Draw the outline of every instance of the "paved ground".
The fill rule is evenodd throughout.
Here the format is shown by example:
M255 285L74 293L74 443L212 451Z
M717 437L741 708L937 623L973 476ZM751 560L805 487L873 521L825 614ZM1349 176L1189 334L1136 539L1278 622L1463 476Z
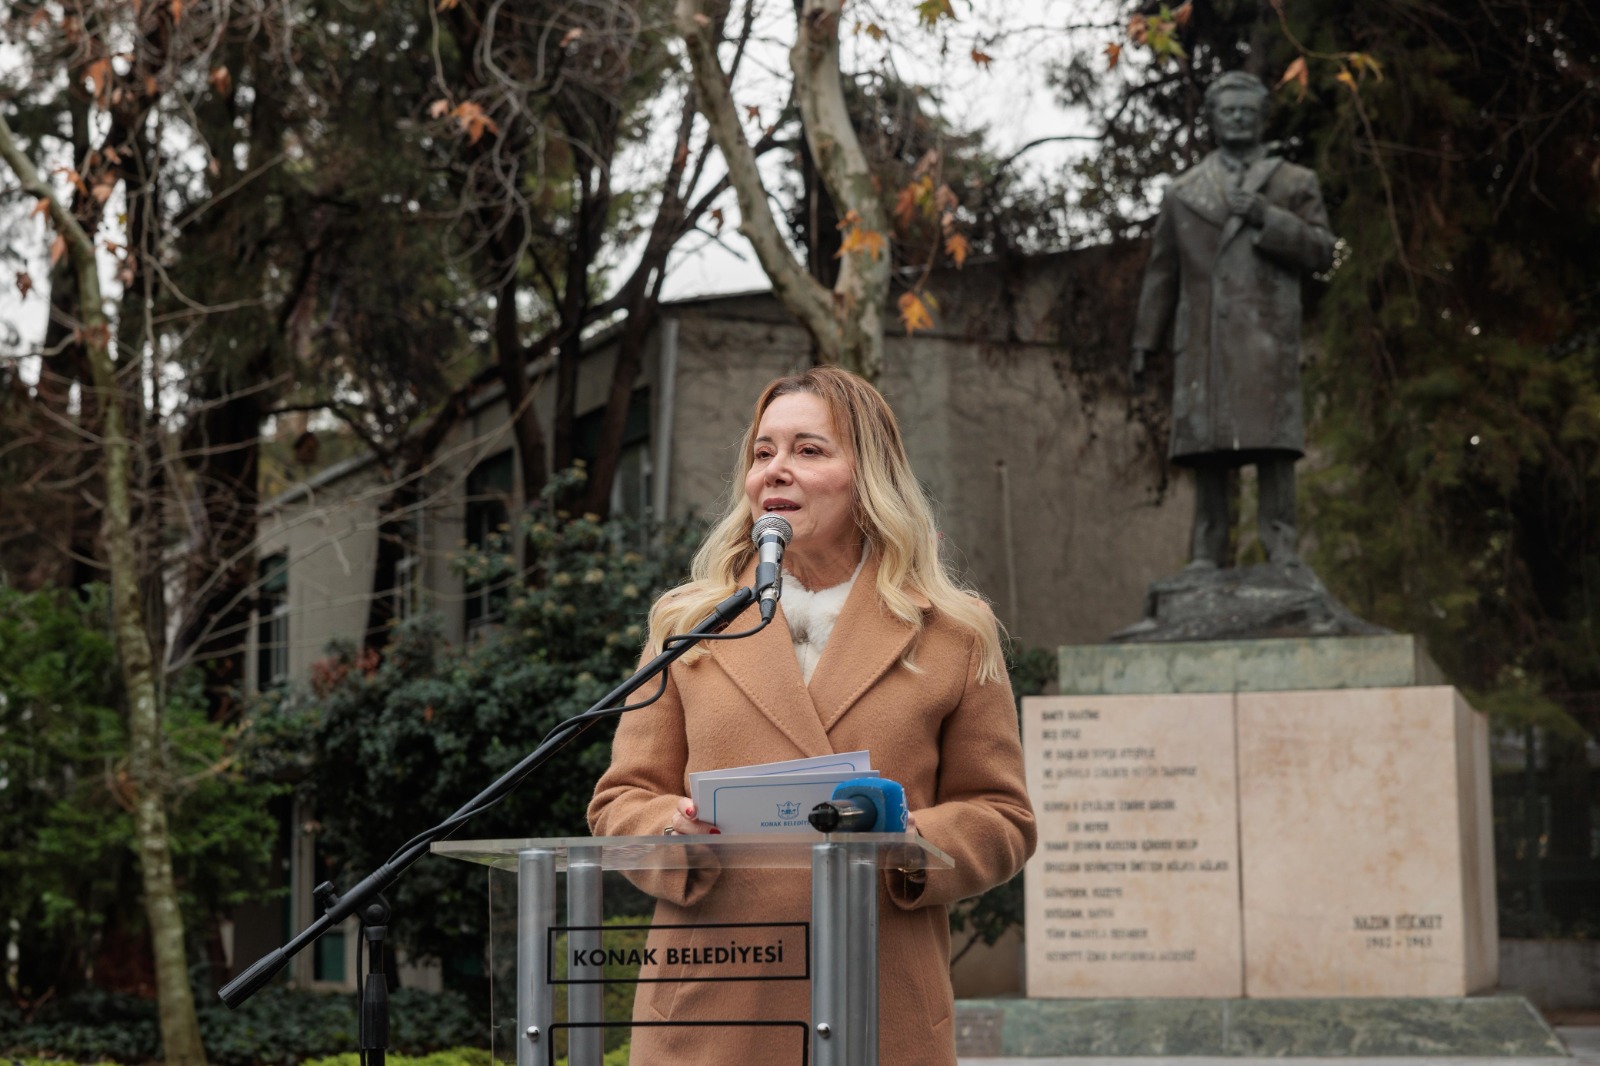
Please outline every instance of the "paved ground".
M1567 1045L1573 1057L1503 1058L1432 1057L1398 1058L1318 1058L1270 1059L1198 1057L1170 1058L1102 1058L1080 1057L1032 1058L962 1058L959 1066L1361 1066L1366 1063L1375 1066L1600 1066L1600 1026L1565 1027L1557 1026L1556 1031Z

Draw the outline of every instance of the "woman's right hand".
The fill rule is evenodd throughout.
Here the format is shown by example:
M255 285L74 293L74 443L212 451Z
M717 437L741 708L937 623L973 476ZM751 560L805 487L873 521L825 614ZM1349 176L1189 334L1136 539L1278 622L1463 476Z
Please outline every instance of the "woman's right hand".
M709 834L720 834L720 830L712 824L696 820L697 811L692 800L686 797L680 797L677 802L677 808L669 827L671 832L680 835Z

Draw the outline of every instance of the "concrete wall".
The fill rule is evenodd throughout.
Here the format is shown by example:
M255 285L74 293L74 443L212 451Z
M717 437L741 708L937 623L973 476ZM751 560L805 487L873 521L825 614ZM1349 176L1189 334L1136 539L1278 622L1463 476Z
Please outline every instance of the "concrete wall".
M939 279L949 317L932 333L889 338L881 387L900 420L914 468L935 500L949 562L992 602L1000 619L1023 644L1045 647L1097 641L1140 618L1145 588L1153 578L1174 572L1185 563L1193 500L1189 483L1166 470L1162 388L1158 380L1144 398L1129 397L1122 374L1131 326L1131 296L1111 283L1142 269L1142 246L1039 259L1015 277L995 271ZM726 500L736 447L759 390L772 378L810 365L807 335L765 297L701 301L669 310L679 321L678 401L671 468L672 511L718 513Z
M1555 941L1507 939L1500 941L1499 981L1502 991L1521 993L1544 1012L1600 1012L1600 941Z

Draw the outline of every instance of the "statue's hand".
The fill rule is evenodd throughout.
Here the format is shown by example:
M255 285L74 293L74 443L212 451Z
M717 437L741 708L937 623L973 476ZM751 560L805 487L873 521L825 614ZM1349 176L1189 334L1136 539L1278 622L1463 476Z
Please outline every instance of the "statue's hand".
M1230 212L1244 217L1246 221L1255 226L1260 226L1264 223L1267 205L1265 198L1258 193L1250 192L1237 188L1229 188L1225 193Z

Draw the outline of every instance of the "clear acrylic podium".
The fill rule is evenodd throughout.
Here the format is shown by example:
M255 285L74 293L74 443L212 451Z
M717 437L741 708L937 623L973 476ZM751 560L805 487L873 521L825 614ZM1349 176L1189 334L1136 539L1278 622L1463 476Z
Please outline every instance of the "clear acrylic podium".
M921 838L905 834L856 834L603 837L435 842L435 854L515 872L517 878L516 987L517 1066L554 1066L554 1030L567 1029L569 1066L601 1066L604 1029L630 1020L603 1018L603 964L585 961L603 959L603 874L700 869L811 869L812 903L805 971L791 979L810 979L811 1011L805 1048L814 1066L876 1066L878 1059L878 882L881 869L914 871L952 868L953 859ZM568 937L567 1022L555 1022L554 934L565 931ZM567 923L557 924L557 876L566 874Z

